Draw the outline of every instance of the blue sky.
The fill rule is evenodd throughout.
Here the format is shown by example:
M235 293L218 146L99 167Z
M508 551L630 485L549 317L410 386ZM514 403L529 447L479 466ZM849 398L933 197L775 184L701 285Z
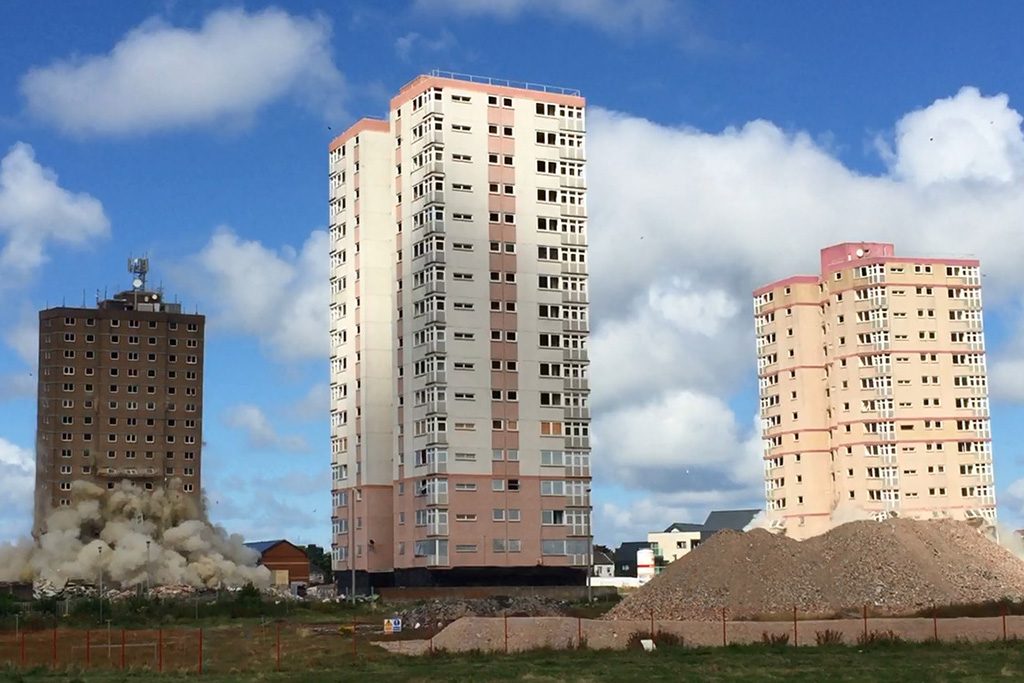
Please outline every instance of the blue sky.
M28 529L34 414L34 315L45 304L94 302L96 291L126 286L125 257L149 253L156 282L208 316L204 473L213 519L248 536L326 542L329 535L329 455L326 410L326 143L359 116L383 114L390 95L417 74L435 68L576 87L588 98L594 301L595 510L598 540L612 543L676 521L700 521L710 507L760 503L749 289L796 271L813 272L819 247L840 240L891 239L902 253L974 254L983 259L1000 515L1013 526L1024 519L1024 464L1019 446L1024 380L1024 344L1020 344L1024 198L1024 143L1018 111L1024 98L1024 8L1013 2L989 2L981 13L958 3L701 3L624 0L429 0L361 3L67 2L11 0L0 7L0 302L0 541Z

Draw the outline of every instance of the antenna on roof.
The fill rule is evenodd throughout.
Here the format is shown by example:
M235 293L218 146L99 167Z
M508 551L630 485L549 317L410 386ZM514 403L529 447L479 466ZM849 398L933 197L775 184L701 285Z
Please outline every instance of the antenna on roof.
M136 276L132 282L133 289L137 290L141 289L145 289L147 275L149 268L149 261L147 257L140 258L128 258L128 271Z

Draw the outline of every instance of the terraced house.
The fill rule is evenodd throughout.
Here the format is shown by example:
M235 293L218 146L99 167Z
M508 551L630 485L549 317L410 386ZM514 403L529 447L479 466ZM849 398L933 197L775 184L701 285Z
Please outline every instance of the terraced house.
M434 72L411 80L391 101L387 119L361 119L329 145L331 280L331 405L333 488L333 565L342 586L354 579L360 591L370 586L484 583L583 583L590 560L591 532L588 349L587 225L585 159L585 101L575 90Z
M972 259L899 257L891 243L845 243L822 249L820 275L787 277L753 292L764 453L766 512L771 526L799 539L816 535L837 524L864 516L968 519L993 529L996 517L979 261Z

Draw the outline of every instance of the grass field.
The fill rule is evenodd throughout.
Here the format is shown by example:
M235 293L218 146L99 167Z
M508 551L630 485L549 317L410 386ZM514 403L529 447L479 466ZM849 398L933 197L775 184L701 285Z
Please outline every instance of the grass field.
M205 671L201 680L217 682L236 681L300 682L349 680L386 681L612 681L818 681L972 681L1019 680L1024 677L1024 648L1020 643L981 644L889 644L863 648L838 646L798 648L757 645L707 649L666 647L649 654L638 651L538 651L515 655L443 654L414 658L398 656L367 648L356 657L339 649L304 663L291 658L285 671ZM196 678L195 673L158 675L146 669L112 672L51 671L40 668L23 672L0 668L0 681L91 681L102 682Z

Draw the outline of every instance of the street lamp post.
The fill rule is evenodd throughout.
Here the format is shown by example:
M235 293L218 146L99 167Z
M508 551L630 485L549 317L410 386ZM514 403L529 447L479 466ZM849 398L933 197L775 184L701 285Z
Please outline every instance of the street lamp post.
M101 563L98 568L99 572L99 617L101 624L103 620L103 571ZM102 557L102 546L98 546L98 555Z

